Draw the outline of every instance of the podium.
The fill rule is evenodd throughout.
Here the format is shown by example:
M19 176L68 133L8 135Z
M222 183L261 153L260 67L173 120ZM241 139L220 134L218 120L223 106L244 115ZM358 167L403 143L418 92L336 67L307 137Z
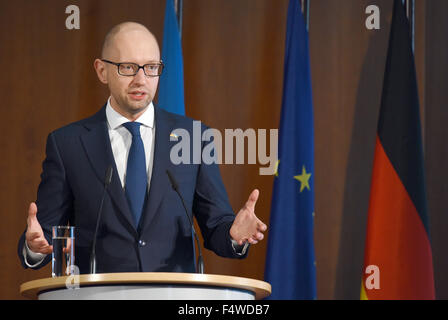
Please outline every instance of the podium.
M189 273L166 273L153 272L149 273L119 273L85 274L73 276L38 279L24 283L20 287L20 291L23 296L31 299L48 300L247 300L262 299L271 294L271 285L263 281L240 277L220 275Z

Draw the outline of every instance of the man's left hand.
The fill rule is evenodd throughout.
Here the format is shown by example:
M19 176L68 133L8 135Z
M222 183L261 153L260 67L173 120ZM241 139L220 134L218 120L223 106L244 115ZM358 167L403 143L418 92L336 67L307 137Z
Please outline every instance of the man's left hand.
M267 226L260 220L259 220L255 214L255 205L258 199L259 195L259 190L253 190L244 206L238 213L231 227L230 232L230 236L240 245L244 244L246 241L252 244L256 244L264 238L263 232L267 230Z

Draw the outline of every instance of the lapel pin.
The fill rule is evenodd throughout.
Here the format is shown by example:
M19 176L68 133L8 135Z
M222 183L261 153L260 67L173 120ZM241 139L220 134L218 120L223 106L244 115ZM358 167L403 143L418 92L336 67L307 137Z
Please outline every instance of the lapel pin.
M171 133L170 136L170 141L177 141L178 139L178 135L174 134L176 133Z

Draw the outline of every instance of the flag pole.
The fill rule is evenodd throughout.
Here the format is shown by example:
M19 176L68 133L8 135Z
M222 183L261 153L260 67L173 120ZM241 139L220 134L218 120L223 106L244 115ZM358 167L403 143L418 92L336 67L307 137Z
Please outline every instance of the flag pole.
M415 46L415 0L404 0L405 9L407 18L408 18L410 30L411 40L412 51L414 52Z
M310 10L310 1L312 0L301 0L301 4L302 12L305 18L306 28L307 31L309 31L309 27L310 15L309 16Z
M183 13L183 0L174 0L174 6L178 24L179 28L179 33L181 41L182 39L182 31Z

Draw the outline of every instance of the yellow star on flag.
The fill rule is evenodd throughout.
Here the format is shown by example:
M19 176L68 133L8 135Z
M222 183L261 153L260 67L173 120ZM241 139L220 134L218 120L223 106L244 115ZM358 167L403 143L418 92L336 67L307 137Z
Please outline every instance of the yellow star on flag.
M300 188L300 192L301 192L306 188L310 191L309 180L312 174L311 173L307 173L304 165L303 164L302 170L302 174L300 175L294 176L294 179L298 180L301 184Z
M278 177L278 168L280 160L278 159L275 164L274 173L275 176Z

